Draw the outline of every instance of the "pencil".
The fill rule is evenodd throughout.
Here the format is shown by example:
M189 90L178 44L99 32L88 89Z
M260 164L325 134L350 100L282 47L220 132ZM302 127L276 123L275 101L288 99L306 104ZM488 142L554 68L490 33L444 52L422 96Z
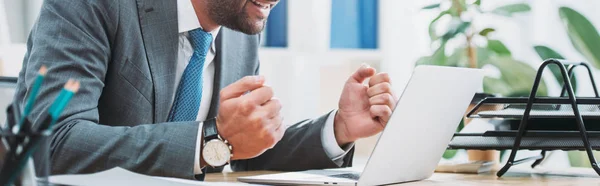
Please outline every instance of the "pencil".
M21 143L25 140L25 136L17 136L21 131L24 126L26 130L30 130L30 123L27 118L32 109L41 86L42 86L45 76L47 72L47 68L42 65L39 70L36 78L33 83L31 88L29 91L29 96L25 107L22 114L20 108L16 102L13 102L10 110L13 115L10 118L7 132L9 131L16 135L9 140L9 149L11 149L11 153L15 153L15 151L19 145ZM12 157L11 155L7 157Z
M34 104L35 104L36 98L43 83L45 76L47 72L47 68L45 66L41 66L38 72L37 78L35 80L30 91L30 94L22 115L18 124L14 126L12 130L14 134L18 134L23 126L26 122L25 122L32 109ZM27 127L31 127L29 126L24 126Z
M56 123L64 109L71 99L75 93L79 90L80 86L80 82L73 80L69 80L65 85L63 89L50 107L46 116L46 117L37 129L38 132L41 132L43 130L51 129L55 123ZM48 118L50 122L45 122Z

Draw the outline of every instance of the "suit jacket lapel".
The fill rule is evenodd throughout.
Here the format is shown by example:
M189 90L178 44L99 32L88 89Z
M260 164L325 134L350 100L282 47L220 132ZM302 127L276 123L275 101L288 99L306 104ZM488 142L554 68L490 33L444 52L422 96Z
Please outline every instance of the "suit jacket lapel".
M154 122L158 123L166 121L172 103L172 99L174 92L174 87L177 59L178 28L177 9L176 1L154 0L137 0L140 24L147 57L152 77L154 89Z
M219 33L215 42L216 51L216 55L214 60L215 66L215 76L214 81L212 98L209 112L207 118L211 118L216 117L218 109L219 97L220 90L231 82L236 81L231 78L235 78L239 76L239 69L234 68L240 68L239 62L242 61L233 54L237 51L232 51L229 43L231 42L227 35L228 35L230 31L228 28L222 27Z
M224 77L223 73L223 69L224 57L227 53L224 49L222 44L223 40L223 32L224 28L222 28L219 33L215 41L215 46L216 50L214 62L215 64L215 70L214 77L213 90L211 102L207 118L213 118L217 116L218 109L219 103L219 98L222 81L223 82L222 78Z

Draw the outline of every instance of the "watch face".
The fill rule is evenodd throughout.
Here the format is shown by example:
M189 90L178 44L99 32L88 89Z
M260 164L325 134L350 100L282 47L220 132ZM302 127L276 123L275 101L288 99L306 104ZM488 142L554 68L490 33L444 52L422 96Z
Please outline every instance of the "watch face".
M205 162L214 167L216 166L220 166L224 165L229 161L231 156L229 146L222 141L220 140L215 139L210 141L205 144L202 150L202 157L204 158Z

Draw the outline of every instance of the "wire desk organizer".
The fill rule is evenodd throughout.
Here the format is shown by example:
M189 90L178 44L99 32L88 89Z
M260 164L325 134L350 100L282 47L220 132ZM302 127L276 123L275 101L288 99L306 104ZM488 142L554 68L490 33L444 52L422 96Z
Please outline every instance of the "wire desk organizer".
M574 63L564 62L554 59L547 59L539 68L529 97L507 98L496 97L482 99L466 116L470 118L501 119L509 122L512 129L499 131L488 131L484 133L456 133L447 149L492 150L511 150L507 163L497 172L497 176L501 177L514 165L534 161L530 167L534 168L542 162L549 150L577 150L586 152L592 167L599 176L600 170L592 150L600 150L600 96L594 80L591 68L586 63ZM557 65L562 76L563 86L560 97L536 97L544 70L551 65ZM596 97L576 97L571 82L575 67L586 67ZM521 149L530 150L541 150L541 155L515 160L516 152ZM484 105L495 105L496 110L492 111L479 109Z

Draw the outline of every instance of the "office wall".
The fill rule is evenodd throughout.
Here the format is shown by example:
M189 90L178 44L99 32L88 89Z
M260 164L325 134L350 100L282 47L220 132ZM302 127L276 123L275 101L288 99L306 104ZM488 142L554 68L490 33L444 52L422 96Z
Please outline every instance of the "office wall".
M26 41L30 29L37 18L38 17L40 8L43 0L2 0L7 8L5 13L8 20L9 26L10 24L9 30L11 34L11 38L12 42L17 43L22 43Z

